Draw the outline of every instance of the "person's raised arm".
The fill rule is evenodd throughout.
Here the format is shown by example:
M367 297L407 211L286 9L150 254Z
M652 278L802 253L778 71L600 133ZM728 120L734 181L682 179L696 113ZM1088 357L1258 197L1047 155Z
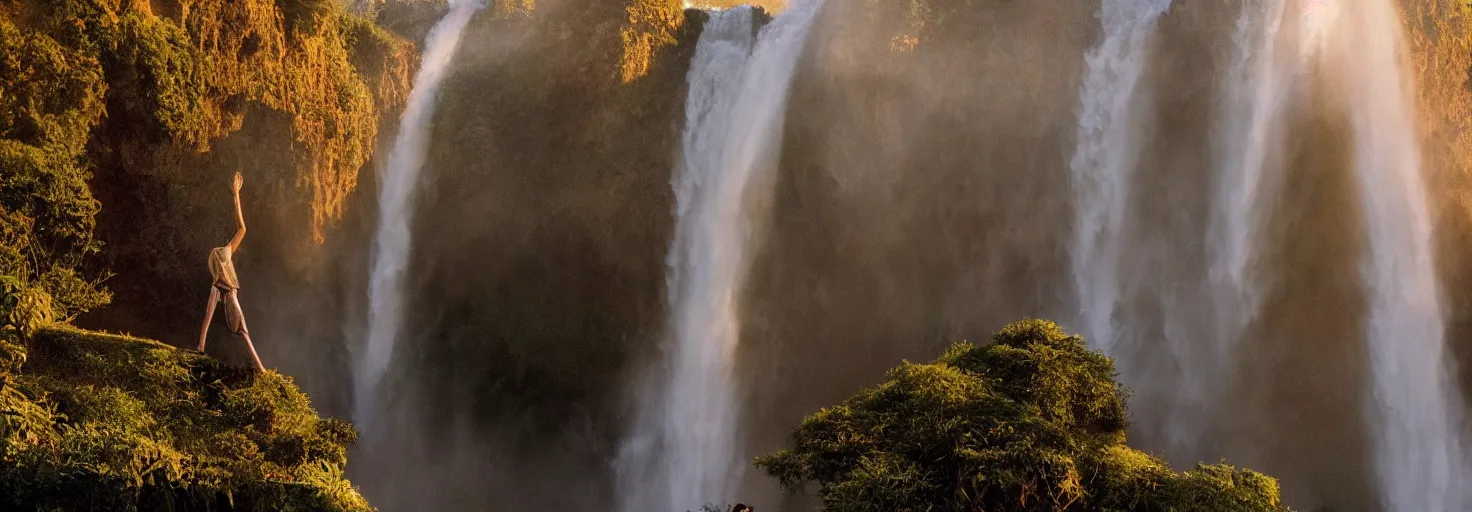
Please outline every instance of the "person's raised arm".
M236 233L229 244L232 253L237 251L246 233L246 225L244 219L241 205L240 192L243 185L243 178L238 171L234 176L232 186L237 223L238 228Z

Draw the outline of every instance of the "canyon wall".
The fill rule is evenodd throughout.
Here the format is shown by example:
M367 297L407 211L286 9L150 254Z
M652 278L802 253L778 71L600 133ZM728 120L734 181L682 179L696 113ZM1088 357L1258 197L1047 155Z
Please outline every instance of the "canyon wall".
M631 415L630 384L659 350L666 331L665 275L688 65L705 15L669 1L496 1L473 20L442 91L417 218L407 326L392 375L395 435L362 449L349 471L371 501L389 511L482 506L585 511L612 500L611 460ZM1074 149L1084 55L1098 41L1097 1L854 0L827 5L799 69L788 114L771 222L759 230L739 368L749 413L741 422L754 455L777 448L802 416L877 381L900 359L929 360L952 340L981 338L1024 315L1072 320L1075 309L1067 246L1073 222L1068 163ZM378 143L393 132L415 60L413 48L443 7L433 2L391 2L376 12L379 26L304 2L87 2L101 26L140 27L141 50L101 62L109 77L107 111L89 145L102 236L116 304L83 318L85 324L192 345L207 294L204 255L233 232L227 185L232 170L246 173L246 218L252 229L238 258L243 301L263 358L296 379L326 413L347 414L351 391L348 359L362 337ZM1134 386L1132 442L1179 464L1225 457L1281 478L1288 501L1298 508L1374 509L1360 401L1366 363L1359 257L1364 248L1342 114L1295 111L1286 198L1273 211L1266 257L1276 261L1272 294L1210 410L1182 409L1156 386L1192 375L1159 346L1141 345L1120 353L1123 382ZM1127 240L1190 239L1205 222L1213 118L1240 1L1179 0L1160 22L1145 74L1154 91L1138 180L1143 190ZM1472 273L1466 125L1472 122L1472 23L1451 0L1402 1L1416 69L1451 345L1472 383ZM1205 243L1188 243L1129 263L1126 276L1166 275L1187 283L1205 272ZM1174 311L1156 295L1130 298L1142 338L1159 334ZM215 56L219 66L184 73L186 87L164 90L172 52ZM1209 418L1206 438L1185 446L1166 438L1166 425L1185 413ZM751 470L743 487L762 504L782 500L773 483ZM11 2L16 12L36 13L41 2ZM224 357L238 357L229 341L213 343Z

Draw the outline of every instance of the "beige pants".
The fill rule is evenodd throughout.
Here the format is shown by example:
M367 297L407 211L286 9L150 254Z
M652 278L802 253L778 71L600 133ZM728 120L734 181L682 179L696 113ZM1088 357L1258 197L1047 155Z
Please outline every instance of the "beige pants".
M212 286L198 348L201 353L205 350L207 334L217 304L224 303L227 323L231 332L241 336L249 349L257 369L264 372L264 368L250 338L248 330L238 298L238 289L224 288L220 286Z

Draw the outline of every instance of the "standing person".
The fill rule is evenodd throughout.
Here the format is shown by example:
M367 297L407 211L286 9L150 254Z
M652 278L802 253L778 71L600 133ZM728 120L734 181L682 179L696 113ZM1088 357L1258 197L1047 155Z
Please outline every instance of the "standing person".
M739 503L732 508L731 512L754 512L754 509L752 507Z
M210 271L214 281L212 286L197 351L204 352L207 335L217 303L225 303L227 324L232 332L242 337L250 351L257 371L265 370L251 341L238 298L239 284L233 261L233 255L238 249L246 233L246 229L241 206L240 192L243 185L243 178L238 171L233 178L232 188L238 229L234 236L227 245L211 250L208 261Z

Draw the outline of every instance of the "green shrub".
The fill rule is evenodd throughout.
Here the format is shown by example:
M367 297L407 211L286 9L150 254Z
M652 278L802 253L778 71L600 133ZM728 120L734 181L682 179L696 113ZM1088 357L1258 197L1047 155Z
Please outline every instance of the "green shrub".
M0 115L0 275L15 278L5 299L8 303L20 293L22 311L43 302L52 310L43 316L66 319L108 302L110 297L99 285L106 276L88 264L102 246L94 239L95 217L101 208L86 184L91 175L83 164L90 131L103 116L103 95L106 90L100 62L85 50L65 46L44 33L21 30L7 18L0 15L0 78ZM8 325L16 326L18 319L9 317L17 305L6 309Z
M47 292L39 287L28 285L18 278L11 276L0 276L0 327L11 328L18 332L22 338L26 338L41 328L51 324L53 311L51 297Z
M1160 460L1125 446L1126 392L1114 379L1114 361L1085 347L1082 338L1067 335L1052 322L1030 320L1012 324L995 335L989 345L956 344L933 364L905 363L889 372L887 381L806 419L793 433L794 447L758 459L756 464L791 489L800 489L808 482L818 482L820 496L828 510L856 511L991 510L1176 511L1257 511L1282 509L1276 480L1261 474L1224 465L1204 466L1182 473L1174 472Z
M343 476L348 448L357 438L350 423L319 417L289 379L271 372L260 374L226 366L208 357L147 341L62 327L44 328L35 334L29 354L18 344L0 340L0 378L0 509L213 510L321 510L364 511L372 509Z

